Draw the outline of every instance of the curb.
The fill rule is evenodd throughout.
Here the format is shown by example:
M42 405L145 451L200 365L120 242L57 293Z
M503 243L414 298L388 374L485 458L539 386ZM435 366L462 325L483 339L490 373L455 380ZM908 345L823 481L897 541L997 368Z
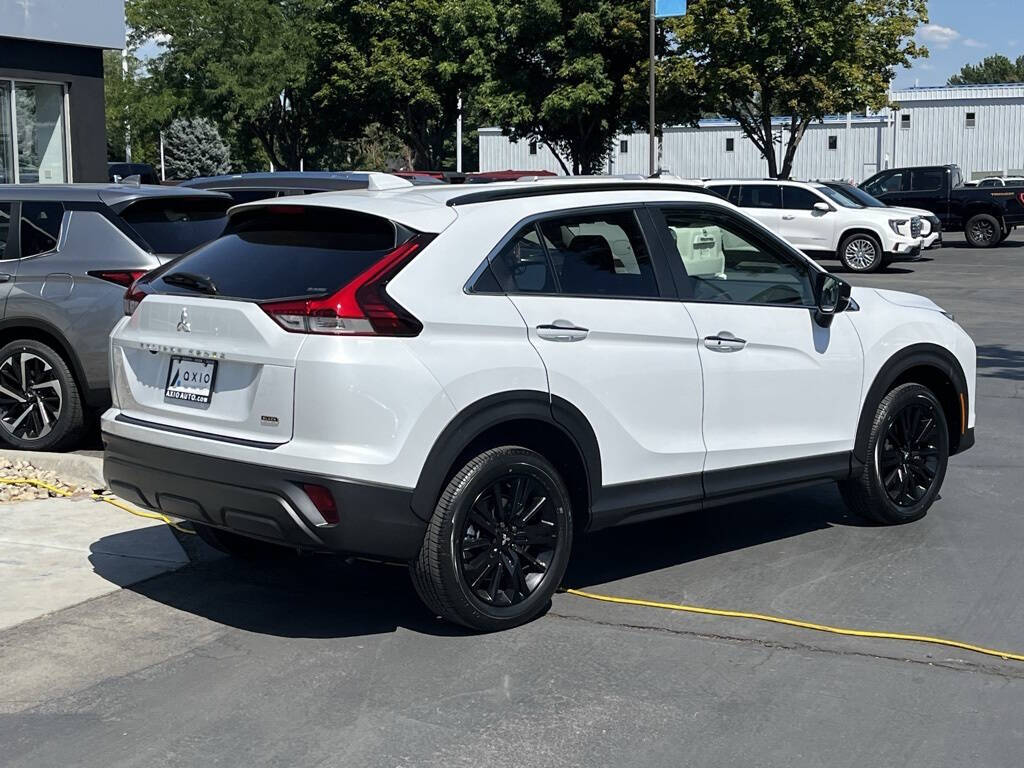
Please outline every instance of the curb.
M106 488L102 468L103 462L102 458L72 453L38 452L1 449L0 456L12 462L24 461L41 470L54 472L63 481L69 484L82 485L95 490Z

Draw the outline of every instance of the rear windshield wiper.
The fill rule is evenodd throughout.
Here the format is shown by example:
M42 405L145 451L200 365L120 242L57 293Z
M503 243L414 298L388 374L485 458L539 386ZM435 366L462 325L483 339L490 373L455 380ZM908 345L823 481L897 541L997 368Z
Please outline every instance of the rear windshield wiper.
M209 277L187 272L175 272L162 277L163 282L173 285L179 285L203 293L213 295L218 293L217 288L214 282Z

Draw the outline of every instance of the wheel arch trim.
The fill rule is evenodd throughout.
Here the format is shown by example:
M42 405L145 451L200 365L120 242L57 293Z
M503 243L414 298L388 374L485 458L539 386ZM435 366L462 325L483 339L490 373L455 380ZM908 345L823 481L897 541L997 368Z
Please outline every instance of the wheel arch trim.
M601 468L600 453L596 435L588 420L575 406L563 399L541 391L529 390L517 390L488 396L465 407L451 420L435 441L421 469L411 500L412 511L423 520L429 519L447 480L448 472L461 453L485 432L504 423L527 420L539 421L558 430L574 444L582 460L587 478L588 497L591 503L601 486Z
M961 439L967 432L966 418L969 413L969 390L963 370L955 355L947 349L936 344L922 343L907 346L893 354L879 369L864 399L856 433L853 456L861 462L867 462L867 446L874 417L878 405L901 375L914 368L923 367L934 368L948 378L960 400L963 411L960 417L961 429L950 435L950 455L954 455L960 446Z

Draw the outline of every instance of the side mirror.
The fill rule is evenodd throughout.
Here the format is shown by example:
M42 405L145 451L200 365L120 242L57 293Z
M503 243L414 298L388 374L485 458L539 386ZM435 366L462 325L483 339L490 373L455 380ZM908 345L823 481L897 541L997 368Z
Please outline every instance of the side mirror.
M827 328L831 325L834 315L847 309L850 305L851 289L850 284L829 273L819 272L814 275L814 295L816 306L814 317L819 326Z
M827 213L833 211L830 205L824 202L816 202L813 206L813 210L818 213Z

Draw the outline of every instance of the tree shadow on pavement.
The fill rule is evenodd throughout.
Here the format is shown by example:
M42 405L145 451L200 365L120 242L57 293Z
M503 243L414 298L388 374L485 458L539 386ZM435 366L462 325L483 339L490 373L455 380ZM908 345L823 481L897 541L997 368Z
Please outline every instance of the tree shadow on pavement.
M977 345L977 365L979 375L1018 381L1024 381L1024 350L1011 348L1004 345Z

